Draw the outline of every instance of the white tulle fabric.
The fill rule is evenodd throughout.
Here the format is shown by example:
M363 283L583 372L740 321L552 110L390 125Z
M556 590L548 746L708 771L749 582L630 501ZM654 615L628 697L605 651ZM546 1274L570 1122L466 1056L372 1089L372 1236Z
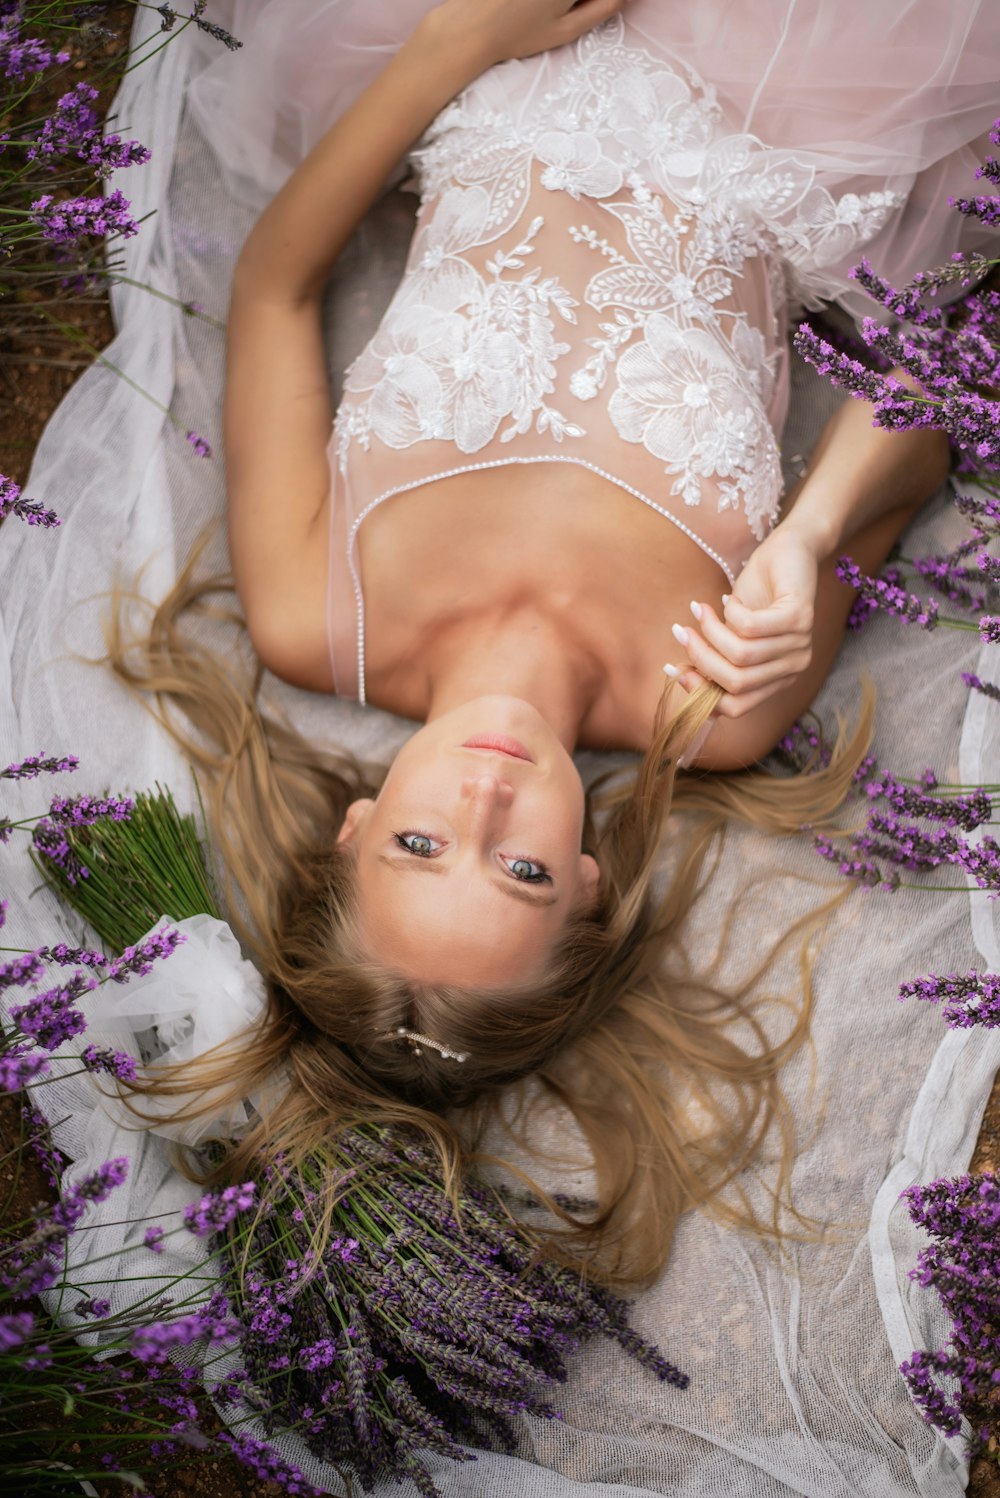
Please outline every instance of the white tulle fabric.
M832 916L814 953L812 1051L787 1067L784 1080L802 1133L793 1186L800 1209L836 1226L827 1241L775 1251L691 1214L682 1224L665 1274L635 1302L635 1322L692 1375L689 1391L664 1390L608 1345L584 1349L560 1398L563 1422L522 1421L518 1452L459 1467L430 1462L445 1498L790 1498L959 1498L966 1483L960 1443L942 1441L916 1414L895 1365L916 1346L936 1346L947 1333L934 1299L906 1278L920 1242L897 1199L904 1184L965 1170L1000 1053L1000 1035L946 1032L930 1006L895 1001L899 981L926 972L1000 967L996 907L979 894L938 898L904 891L894 898L857 895ZM369 79L424 4L239 0L212 13L248 44L232 56L192 29L126 78L115 108L153 152L151 163L116 180L146 224L122 249L125 274L165 294L157 299L129 284L115 288L116 340L57 410L39 446L27 491L64 515L59 531L3 526L4 587L0 592L0 764L43 749L80 755L79 773L43 782L3 782L4 812L16 819L44 809L47 795L170 786L182 808L198 813L187 765L162 730L105 672L80 661L102 655L103 590L138 573L147 596L162 597L207 518L225 514L221 462L198 460L183 435L193 427L218 447L225 318L233 263L255 214L328 121ZM629 32L657 58L668 15L672 58L710 80L733 131L808 150L830 194L902 191L915 172L937 173L957 193L972 189L970 139L989 123L997 56L992 17L973 5L648 5L632 0ZM153 1293L184 1271L199 1294L215 1282L200 1241L178 1231L156 1259L140 1246L147 1225L173 1226L199 1191L171 1167L172 1139L160 1130L137 1132L95 1081L69 1060L35 1093L76 1176L122 1153L131 1157L129 1178L75 1237L72 1283L123 1308L135 1297L134 1274ZM817 705L825 720L854 709L863 670L880 691L876 752L901 775L933 763L944 780L1000 781L1000 714L982 697L967 705L960 670L994 674L973 633L914 634L881 619L847 642ZM160 971L123 989L109 983L85 998L92 1040L123 1048L201 1046L252 1023L257 983L223 932L199 923ZM803 839L778 844L734 830L689 944L692 962L709 963L731 911L721 982L736 982L757 965L763 942L815 907L823 872ZM375 335L401 276L412 231L412 195L390 192L361 229L334 276L326 326L334 386ZM389 760L414 725L350 702L297 691L267 676L264 695L307 736L374 760ZM937 184L924 202L920 181L869 251L896 280L953 249L958 217L942 211ZM3 944L28 947L91 935L51 897L13 841L1 861L10 908ZM833 402L827 387L793 360L790 415L780 440L790 473L810 449ZM531 1139L552 1156L540 1173L562 1191L587 1191L585 1162L564 1117L552 1111L537 1120ZM907 554L950 547L963 530L943 499L904 538ZM240 660L247 640L219 619L196 623L198 641ZM282 1445L330 1493L345 1485L288 1439ZM139 9L136 39L157 47L159 16ZM771 983L777 994L798 992L797 953ZM626 757L580 756L585 778L629 762ZM222 527L205 566L226 566ZM183 314L181 303L197 303L214 322ZM544 92L552 62L543 58L534 77ZM776 1005L767 1021L782 1031L787 1015ZM521 1158L498 1130L493 1147Z

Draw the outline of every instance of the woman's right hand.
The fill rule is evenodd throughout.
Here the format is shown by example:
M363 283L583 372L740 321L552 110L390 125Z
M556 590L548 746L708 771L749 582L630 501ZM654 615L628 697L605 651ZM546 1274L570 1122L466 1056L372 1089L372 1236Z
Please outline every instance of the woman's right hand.
M526 57L573 42L580 36L622 11L629 0L546 0L444 0L427 17L442 47L458 47L476 59L481 71L505 60Z

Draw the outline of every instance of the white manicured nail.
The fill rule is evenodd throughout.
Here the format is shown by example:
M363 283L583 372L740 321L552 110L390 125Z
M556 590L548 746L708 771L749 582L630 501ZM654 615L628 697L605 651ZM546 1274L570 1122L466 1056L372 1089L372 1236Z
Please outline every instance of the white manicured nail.
M727 605L730 599L730 594L723 594L721 600L724 607Z
M680 668L670 663L668 663L663 665L663 673L672 679L678 678L680 674Z
M692 601L690 604L690 610L696 620L701 621L703 611L700 603Z
M684 627L677 623L672 626L672 634L679 644L683 647L688 646L689 636L688 631Z

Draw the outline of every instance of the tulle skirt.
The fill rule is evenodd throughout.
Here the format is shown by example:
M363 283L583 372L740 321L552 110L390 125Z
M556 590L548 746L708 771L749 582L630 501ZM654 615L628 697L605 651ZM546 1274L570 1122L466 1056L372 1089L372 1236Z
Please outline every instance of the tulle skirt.
M627 43L690 69L716 91L718 102L734 132L752 133L767 145L791 151L836 198L882 189L907 195L907 201L865 250L875 267L896 285L961 249L983 248L990 232L947 208L947 196L971 194L993 118L1000 113L1000 6L973 0L920 0L890 5L809 0L706 0L689 6L632 0L624 12ZM217 156L231 194L261 209L337 116L362 92L431 7L427 0L224 0L215 9L245 44L239 54L218 56L192 84L188 105ZM510 111L530 116L533 100L551 84L568 49L560 49L495 69ZM856 251L825 270L817 292L860 312L869 306L846 276Z

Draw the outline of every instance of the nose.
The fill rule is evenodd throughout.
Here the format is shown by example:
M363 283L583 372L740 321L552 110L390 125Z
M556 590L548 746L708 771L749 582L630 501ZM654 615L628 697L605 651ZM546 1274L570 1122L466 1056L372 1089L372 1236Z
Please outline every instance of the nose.
M510 806L513 800L514 792L511 784L492 773L482 773L464 778L461 787L463 800L467 803L472 827L477 830L487 824L494 813Z

